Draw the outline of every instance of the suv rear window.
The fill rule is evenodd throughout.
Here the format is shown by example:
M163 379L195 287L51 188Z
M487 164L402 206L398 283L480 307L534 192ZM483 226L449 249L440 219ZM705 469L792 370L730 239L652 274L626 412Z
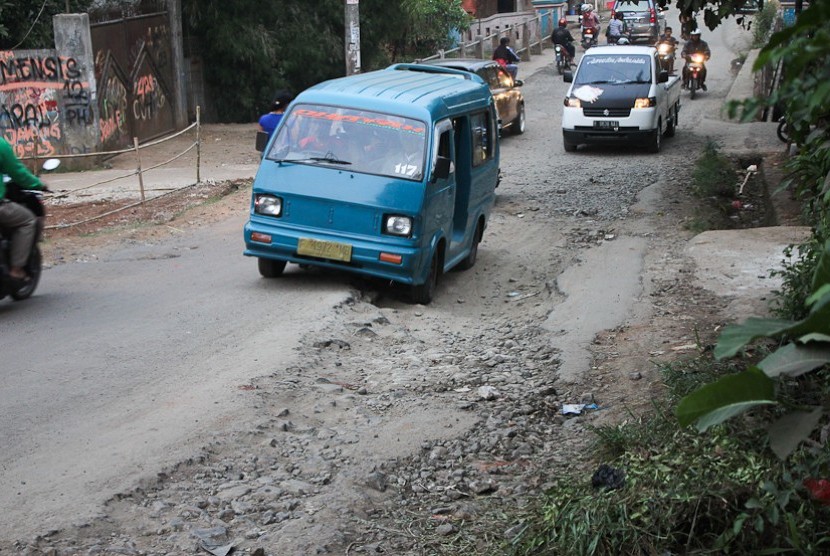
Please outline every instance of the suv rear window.
M647 12L651 8L650 4L647 0L637 1L629 1L618 1L614 7L614 11L619 12Z

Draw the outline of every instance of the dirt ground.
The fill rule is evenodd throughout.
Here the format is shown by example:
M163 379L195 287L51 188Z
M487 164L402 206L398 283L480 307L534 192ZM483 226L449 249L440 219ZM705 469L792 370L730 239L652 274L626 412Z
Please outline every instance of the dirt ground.
M59 190L54 201L47 200L46 242L44 252L46 262L54 264L71 253L102 248L127 235L133 238L145 233L157 237L164 233L165 226L176 228L189 226L194 218L194 213L185 214L193 208L203 206L198 212L200 222L208 223L227 214L222 204L206 204L248 187L251 182L249 178L221 181L208 180L196 185L158 195L148 195L148 201L140 205L138 198L104 198L81 202L71 202ZM227 165L257 165L260 156L253 148L253 137L255 130L253 124L227 125L216 124L202 127L201 166L206 174L210 168ZM172 153L184 152L196 139L194 131L156 146L141 150L141 166L148 168L168 162ZM131 153L110 158L99 165L99 169L136 170L136 157ZM196 151L192 151L173 162L170 167L175 169L196 167ZM45 181L49 185L49 176L44 176ZM169 166L161 166L163 172Z
M333 323L299 349L301 366L265 376L248 386L263 412L254 432L228 436L205 448L203 456L160 474L159 480L109 502L106 519L37 540L40 555L57 545L61 556L105 546L130 554L198 553L234 542L240 553L267 554L352 553L486 553L492 538L509 534L511 524L490 521L501 507L522 507L557 474L573 468L589 472L594 462L587 427L621 421L651 408L653 399L663 394L659 365L709 349L722 325L730 318L729 300L695 285L693 264L683 249L694 233L688 228L700 218L701 203L687 191L655 178L653 185L637 192L626 219L604 219L590 216L618 202L616 197L561 215L568 188L555 189L532 175L506 174L476 269L443 277L440 298L427 309L401 302L394 288L349 276L355 296L334 311ZM60 227L61 223L80 222L130 204L122 200L50 205L44 250L48 265L95 257L128 242L158 239L248 211L249 179L197 185L77 226ZM649 242L639 303L649 308L650 317L606 328L589 341L590 369L570 382L553 378L563 356L551 347L551 338L562 338L568 331L545 328L550 308L567 297L555 273L581 264L589 248L621 249L623 236ZM250 146L251 126L212 126L204 131L204 164L255 164L259 157ZM738 226L769 222L770 205L756 182L728 216ZM574 418L561 415L562 404L596 401L602 410ZM258 484L270 477L279 480L280 504L264 504ZM300 377L315 377L316 399L301 407L296 387ZM394 455L401 436L423 448L415 457ZM169 159L170 146L141 155L147 166ZM107 162L113 168L132 169L134 162L127 156ZM471 432L455 439L455 427L463 429L477 423ZM601 188L591 176L586 191ZM681 154L670 155L682 171ZM586 196L576 190L574 207ZM441 546L455 535L451 549ZM446 422L440 433L433 423ZM617 196L617 183L607 186ZM382 452L389 461L375 461Z

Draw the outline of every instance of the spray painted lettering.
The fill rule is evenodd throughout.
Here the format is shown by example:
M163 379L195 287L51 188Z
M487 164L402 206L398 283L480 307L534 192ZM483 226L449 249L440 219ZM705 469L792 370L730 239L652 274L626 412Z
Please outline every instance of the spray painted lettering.
M0 131L13 147L18 156L42 156L62 153L62 125L86 127L94 122L90 99L89 85L83 78L83 68L75 58L57 55L50 50L31 50L27 51L0 51Z
M133 97L133 116L138 120L152 120L156 115L166 104L166 98L159 86L155 76L151 74L146 74L137 78L134 84Z

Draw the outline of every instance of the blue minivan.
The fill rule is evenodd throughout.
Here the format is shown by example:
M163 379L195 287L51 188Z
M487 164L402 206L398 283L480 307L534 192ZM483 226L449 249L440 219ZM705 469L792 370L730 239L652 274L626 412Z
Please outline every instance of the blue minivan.
M249 222L244 226L245 255L257 258L260 275L269 279L281 275L287 262L350 271L409 285L412 301L425 304L431 302L440 274L454 268L472 268L492 207L499 178L498 120L489 87L476 75L458 70L413 64L396 64L386 69L327 81L309 88L295 98L267 145L253 185Z

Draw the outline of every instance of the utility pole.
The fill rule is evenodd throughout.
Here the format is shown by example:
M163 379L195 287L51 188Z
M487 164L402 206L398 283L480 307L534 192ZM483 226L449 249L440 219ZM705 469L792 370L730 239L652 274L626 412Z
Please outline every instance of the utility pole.
M344 41L346 65L346 75L353 75L361 72L360 43L359 4L359 0L345 0L345 34Z
M188 123L185 70L183 50L182 23L181 0L167 0L167 7L171 42L173 87L173 111L176 130L186 128Z

